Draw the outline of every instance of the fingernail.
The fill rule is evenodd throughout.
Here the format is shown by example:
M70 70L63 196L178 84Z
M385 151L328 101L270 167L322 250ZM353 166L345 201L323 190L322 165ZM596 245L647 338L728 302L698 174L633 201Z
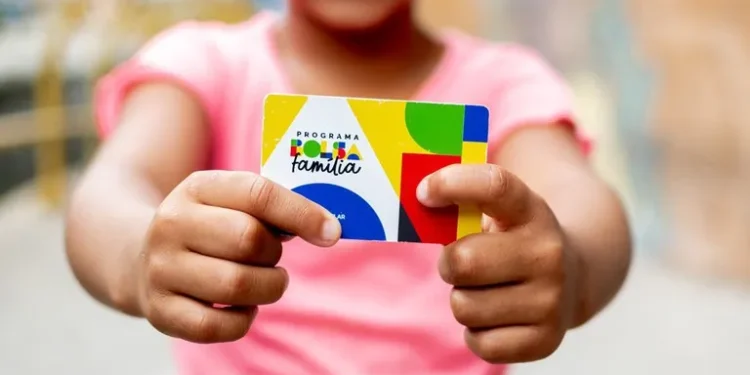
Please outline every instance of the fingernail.
M429 201L429 191L428 187L427 178L424 178L420 183L417 188L416 193L417 199L423 204L427 204Z
M329 216L323 224L321 236L323 241L327 243L331 243L335 242L339 239L341 231L341 227L339 221L334 216Z

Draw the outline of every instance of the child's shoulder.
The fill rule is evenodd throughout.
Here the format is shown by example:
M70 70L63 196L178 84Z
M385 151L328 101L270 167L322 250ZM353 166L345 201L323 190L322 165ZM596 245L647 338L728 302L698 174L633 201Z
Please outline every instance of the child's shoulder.
M252 60L252 56L265 54L270 48L267 36L273 21L273 14L260 13L249 20L238 24L190 21L181 23L165 30L153 38L134 55L100 80L96 89L97 124L106 133L116 124L122 102L132 87L141 83L157 81L168 82L176 85L195 96L211 118L217 117L221 106L221 98L225 97L229 82L238 76L242 76L243 70L248 68L243 63Z
M534 49L515 43L490 41L459 32L452 31L442 35L451 55L443 73L450 76L451 90L441 90L442 95L451 95L448 101L471 102L486 105L492 114L491 119L491 142L495 147L509 134L519 128L531 124L552 124L563 123L574 126L573 103L572 91L563 77Z

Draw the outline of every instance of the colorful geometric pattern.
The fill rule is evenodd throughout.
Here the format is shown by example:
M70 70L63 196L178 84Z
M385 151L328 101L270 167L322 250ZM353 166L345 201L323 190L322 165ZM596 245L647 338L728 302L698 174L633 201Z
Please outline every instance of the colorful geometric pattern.
M487 107L467 105L312 96L270 95L265 102L261 174L318 203L340 218L344 239L448 244L466 235L481 231L481 213L474 207L425 208L416 199L416 187L423 178L451 164L473 164L486 163L489 119Z

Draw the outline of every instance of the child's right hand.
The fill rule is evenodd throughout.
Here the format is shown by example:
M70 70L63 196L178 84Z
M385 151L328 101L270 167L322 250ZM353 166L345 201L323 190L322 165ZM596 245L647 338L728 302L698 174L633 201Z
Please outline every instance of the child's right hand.
M271 227L290 233L318 246L332 246L339 240L341 229L338 220L322 207L291 191L252 173L245 172L207 171L194 173L173 190L160 206L151 224L138 265L139 295L140 310L153 326L165 334L190 341L204 343L226 342L240 339L246 334L257 312L257 306L274 303L280 299L287 288L288 276L285 270L276 266L282 254L282 239Z

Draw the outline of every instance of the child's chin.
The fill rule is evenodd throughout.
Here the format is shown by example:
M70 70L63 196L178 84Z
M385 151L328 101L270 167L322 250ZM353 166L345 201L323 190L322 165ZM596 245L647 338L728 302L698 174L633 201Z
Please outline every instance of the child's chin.
M355 32L375 29L387 22L392 15L396 13L399 3L403 3L403 0L379 0L381 3L371 2L374 0L360 1L329 0L327 6L322 6L326 1L319 3L320 6L316 6L312 10L318 20L329 28L338 30Z

